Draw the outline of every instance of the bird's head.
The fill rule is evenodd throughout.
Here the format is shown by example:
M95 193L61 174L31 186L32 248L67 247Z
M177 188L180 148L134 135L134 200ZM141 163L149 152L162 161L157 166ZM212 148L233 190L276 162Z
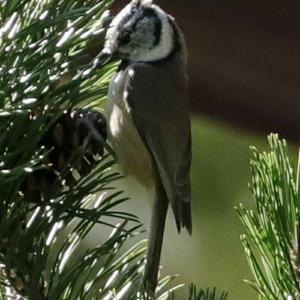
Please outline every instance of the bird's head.
M173 19L160 8L149 0L133 0L132 2L123 8L113 20L107 32L105 44L102 53L113 56L115 58L132 62L149 62L161 60L169 56L175 47L176 37L175 27L173 23Z

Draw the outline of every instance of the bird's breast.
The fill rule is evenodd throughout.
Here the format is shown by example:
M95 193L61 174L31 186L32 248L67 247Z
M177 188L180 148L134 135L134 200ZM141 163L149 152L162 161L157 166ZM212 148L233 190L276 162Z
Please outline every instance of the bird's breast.
M121 71L115 75L111 82L109 87L108 102L106 111L108 128L108 137L114 148L121 169L125 175L134 176L142 185L149 187L153 185L154 181L153 171L151 158L148 150L145 146L134 123L131 113L131 108L127 100L128 96L129 96L125 90L124 83L124 72Z

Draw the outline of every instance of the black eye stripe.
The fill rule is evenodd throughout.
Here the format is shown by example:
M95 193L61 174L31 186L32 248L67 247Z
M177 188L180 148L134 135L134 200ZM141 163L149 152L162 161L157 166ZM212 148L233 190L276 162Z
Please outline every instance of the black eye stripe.
M131 38L131 31L127 31L123 33L119 36L119 38L118 39L120 44L124 45L129 43Z
M154 35L155 37L154 46L157 46L159 43L161 39L162 24L161 23L158 19L155 19L154 26L155 26Z

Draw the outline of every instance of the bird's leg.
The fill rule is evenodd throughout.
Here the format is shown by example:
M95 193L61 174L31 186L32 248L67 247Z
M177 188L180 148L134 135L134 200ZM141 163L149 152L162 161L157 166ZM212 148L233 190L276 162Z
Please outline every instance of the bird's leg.
M165 226L165 222L168 208L168 201L163 187L159 179L156 187L155 196L153 206L152 216L150 226L150 232L148 242L148 247L146 259L146 263L143 281L144 289L153 296L154 294L157 283L159 267L164 233Z

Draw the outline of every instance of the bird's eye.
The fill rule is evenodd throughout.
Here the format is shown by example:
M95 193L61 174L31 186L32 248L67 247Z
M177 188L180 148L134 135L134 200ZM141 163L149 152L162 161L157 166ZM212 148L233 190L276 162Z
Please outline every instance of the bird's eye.
M131 33L130 31L126 31L122 33L119 38L119 43L123 45L125 45L129 43L131 38Z

